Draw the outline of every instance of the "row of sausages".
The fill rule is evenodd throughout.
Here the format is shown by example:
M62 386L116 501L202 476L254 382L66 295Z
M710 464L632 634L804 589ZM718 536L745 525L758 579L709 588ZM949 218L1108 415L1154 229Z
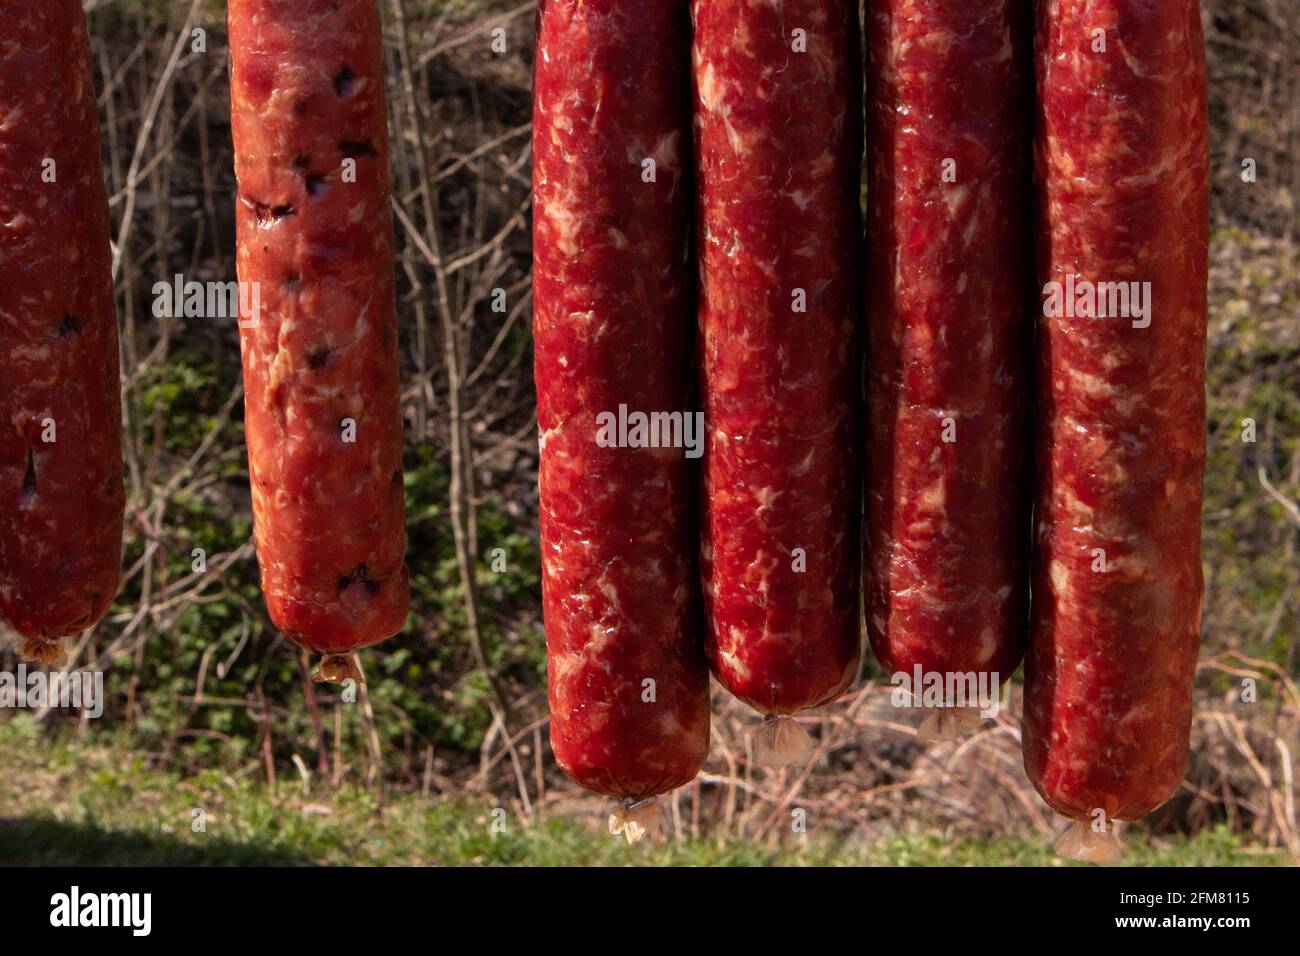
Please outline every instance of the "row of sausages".
M540 0L534 112L534 286L544 598L554 753L576 782L636 806L695 777L709 750L708 674L765 716L781 719L836 698L857 676L862 613L876 658L890 674L984 674L1006 682L1026 654L1024 752L1029 779L1054 809L1086 823L1074 852L1105 854L1103 825L1142 816L1171 796L1185 774L1200 610L1199 515L1203 464L1208 192L1205 68L1198 6L1194 0L867 0L863 41L855 3L842 0ZM946 732L970 726L968 702L944 697L930 719ZM779 764L791 726L776 719L763 736ZM702 407L702 469L682 440ZM1132 295L1125 309L1098 307L1094 288ZM864 137L867 174L865 225L858 210Z
M1075 817L1134 818L1177 787L1185 761L1199 612L1198 514L1202 463L1206 229L1204 69L1196 4L1109 0L1039 3L1033 42L1025 1L978 5L875 0L867 5L867 322L862 319L859 159L863 140L859 25L852 4L826 0L540 3L535 112L535 286L544 584L555 754L577 781L635 803L691 780L708 750L707 671L765 716L785 717L837 697L858 673L862 553L867 632L888 671L1012 673L1029 632L1025 744L1029 774L1051 805ZM257 312L241 315L250 468L259 559L272 621L300 645L335 656L396 633L407 613L391 225L379 13L372 1L235 0L229 5L240 281L260 288ZM111 258L89 49L77 0L0 0L7 30L0 56L0 610L36 659L55 660L60 640L101 618L117 589L124 504ZM1037 321L1038 370L1033 374L1030 267L1036 233L1039 280L1145 284L1154 316L1131 323L1066 309ZM681 446L691 435L702 406L703 483ZM675 434L624 433L623 409ZM618 410L617 441L600 442L598 419ZM1031 449L1036 448L1036 500L1030 548Z
M239 281L257 294L240 295L246 429L258 556L269 617L287 637L325 655L320 672L328 678L355 675L346 653L389 637L404 627L409 603L405 540L393 244L381 23L374 0L231 0L228 5ZM0 364L0 615L23 637L20 653L51 664L61 658L60 640L100 620L118 589L124 518L121 393L108 216L89 43L80 0L0 0Z

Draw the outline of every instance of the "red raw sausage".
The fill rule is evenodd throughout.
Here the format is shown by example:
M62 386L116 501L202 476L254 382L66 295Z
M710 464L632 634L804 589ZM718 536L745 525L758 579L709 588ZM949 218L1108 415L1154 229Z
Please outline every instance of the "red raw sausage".
M237 269L245 290L257 283L261 311L254 322L241 315L246 427L258 557L270 617L288 638L311 650L337 656L388 638L403 628L408 608L393 242L380 14L375 0L231 0L227 11L231 53L232 129L237 179ZM328 657L321 670L326 677L342 662Z
M741 0L695 0L693 65L699 205L701 380L708 432L701 560L708 625L707 648L713 673L733 694L765 715L788 715L825 703L841 693L856 676L861 644L857 521L861 481L856 436L860 421L860 247L861 75L856 5L842 0L789 0L780 4L755 4ZM798 754L767 753L765 763L779 764Z
M534 328L540 440L540 516L552 745L560 767L585 788L636 802L691 781L707 754L709 731L707 671L702 652L696 562L695 473L682 448L612 447L598 440L601 413L685 413L690 402L693 335L690 308L688 149L688 13L685 0L541 0L538 12L534 122Z
M60 638L91 626L103 616L119 588L124 502L118 338L111 269L108 207L101 165L98 113L85 20L79 0L0 0L0 313L0 612L24 639L19 653L49 664L61 659Z
M1038 468L1033 626L1026 670L1024 753L1028 776L1051 807L1075 819L1137 819L1161 804L1180 786L1187 764L1202 589L1199 530L1205 433L1204 359L1207 317L1208 185L1206 78L1199 7L1195 0L1056 0L1040 4L1038 23L1038 126L1036 158L1041 206L1039 252L1044 299L1040 332ZM1096 299L1107 307L1088 308L1087 284L1150 283L1129 292L1129 310L1115 287Z
M1031 21L1025 0L973 4L934 0L872 0L867 4L869 205L867 235L869 345L865 603L869 637L880 664L919 695L914 676L983 675L990 700L1019 665L1027 630L1030 533L1029 499L1032 246L1030 186ZM979 706L962 695L944 698L922 725L946 735L978 722Z

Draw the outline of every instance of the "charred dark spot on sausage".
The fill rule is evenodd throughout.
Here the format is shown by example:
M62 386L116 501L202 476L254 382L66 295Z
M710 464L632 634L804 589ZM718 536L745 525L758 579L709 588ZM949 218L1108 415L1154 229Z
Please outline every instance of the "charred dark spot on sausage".
M300 285L301 277L295 273L284 277L282 281L285 288L291 293L296 293Z
M103 595L99 592L92 592L87 595L88 598L89 608L86 614L70 626L75 629L81 629L89 626L95 609L99 607Z
M69 314L64 316L63 320L58 327L57 332L59 338L66 338L78 334L82 331L82 319L78 316Z
M261 202L255 204L255 214L259 225L266 226L272 225L289 216L293 215L295 211L293 206L285 204L272 206Z
M323 192L327 182L326 177L321 175L310 174L305 177L305 185L307 191L310 196L316 196Z
M355 76L349 67L344 66L333 76L333 84L336 94L341 97L349 95L354 88L354 82Z
M377 157L378 153L370 141L341 141L339 144L339 149L346 158L368 157L373 158Z
M309 11L312 15L319 16L325 16L338 12L341 6L341 0L323 0L325 1L317 4L315 9Z
M299 154L293 161L294 168L303 169L309 168L311 164L311 160L309 156L305 154Z
M27 451L27 461L20 496L20 504L29 504L35 496L36 486L36 477L34 455L33 450L29 444Z
M327 363L332 350L327 347L319 347L308 353L308 364L311 369L320 369Z
M367 567L364 563L359 565L349 573L341 577L338 582L338 591L341 593L354 585L361 585L369 595L379 594L380 582L369 577Z

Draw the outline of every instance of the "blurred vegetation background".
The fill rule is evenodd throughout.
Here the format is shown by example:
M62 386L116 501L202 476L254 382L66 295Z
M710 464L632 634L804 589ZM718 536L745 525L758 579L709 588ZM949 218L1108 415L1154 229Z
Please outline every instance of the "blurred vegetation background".
M605 849L548 857L531 838L501 853L479 847L497 807L519 834L599 824L603 803L572 786L554 767L548 744L536 507L536 451L529 298L530 89L534 4L492 0L379 0L385 19L398 255L412 616L403 634L360 655L368 680L355 705L308 679L312 662L271 627L260 600L248 495L237 331L232 321L154 318L152 286L158 281L234 279L233 181L223 3L206 0L88 0L115 236L115 278L122 329L129 501L125 583L109 619L77 642L71 666L105 669L110 702L97 722L56 710L0 721L0 859L65 862L88 842L110 855L133 843L108 832L189 834L189 803L219 803L234 861L245 841L281 845L317 817L345 816L309 858L393 861L364 851L365 827L410 820L388 836L425 860L440 853L410 834L462 827L468 849L447 859L614 861ZM1298 855L1293 760L1300 743L1296 633L1300 608L1300 309L1296 202L1300 187L1300 21L1286 0L1206 0L1203 6L1210 66L1213 196L1208 458L1204 531L1207 589L1192 772L1182 793L1135 830L1146 860L1224 862L1225 846L1255 858ZM962 743L919 742L909 715L892 709L869 659L856 690L809 722L820 746L807 768L775 772L752 768L746 744L757 715L716 691L713 754L700 779L665 802L679 840L739 841L753 850L684 861L772 862L791 846L808 862L807 840L826 839L859 862L979 862L978 846L1021 846L983 860L1031 862L1060 823L1032 792L1020 768L1018 685L1002 718ZM74 820L81 836L56 840L47 823ZM790 832L791 809L805 810L810 837ZM1160 840L1213 849L1180 856ZM1256 441L1243 441L1244 419L1256 422ZM207 571L194 571L194 549L204 549ZM1258 689L1255 701L1242 700L1243 680ZM5 641L0 668L17 666Z

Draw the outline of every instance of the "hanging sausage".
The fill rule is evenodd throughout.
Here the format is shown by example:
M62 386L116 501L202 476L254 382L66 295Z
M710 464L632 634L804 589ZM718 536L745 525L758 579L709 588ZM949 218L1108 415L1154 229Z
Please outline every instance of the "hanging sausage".
M1000 685L1018 668L1027 630L1030 533L1028 407L1031 389L1032 289L1030 169L1031 70L1029 5L1022 0L954 4L945 0L872 0L867 4L869 201L867 236L869 345L865 603L868 631L876 658L913 704L925 707L921 734L946 737L972 727L997 709Z
M757 762L777 767L803 758L810 741L791 716L835 699L856 677L861 642L857 521L861 480L857 449L860 414L860 247L861 74L856 4L839 0L790 0L781 4L755 4L739 0L698 0L693 4L695 117L699 202L701 386L708 430L701 555L708 629L707 646L713 673L727 689L768 718L754 744Z
M1036 160L1040 197L1039 257L1044 310L1039 332L1038 462L1033 625L1025 677L1024 757L1029 778L1050 806L1078 821L1057 846L1066 855L1106 861L1118 853L1110 821L1137 819L1169 799L1186 774L1202 592L1199 522L1205 449L1204 363L1207 316L1208 184L1206 78L1199 6L1194 0L1057 0L1040 4L1037 23L1038 125Z
M540 0L534 106L534 338L540 438L540 510L552 745L559 765L583 787L621 799L610 828L634 841L655 819L651 798L692 780L706 757L709 736L708 682L700 635L694 486L697 476L686 448L649 444L645 435L609 424L643 415L678 416L680 439L690 421L692 350L687 62L689 25L685 0Z
M236 213L238 277L258 309L241 317L247 438L256 543L265 599L273 621L291 641L324 655L317 676L329 680L359 676L350 651L384 640L404 627L408 606L393 240L380 16L375 0L231 0L228 11L231 58L232 129L238 190Z
M20 655L50 665L63 660L61 639L90 627L105 614L120 585L124 500L118 336L111 269L108 205L101 164L98 111L85 18L79 0L3 0L0 4L0 294L0 615L21 635Z

